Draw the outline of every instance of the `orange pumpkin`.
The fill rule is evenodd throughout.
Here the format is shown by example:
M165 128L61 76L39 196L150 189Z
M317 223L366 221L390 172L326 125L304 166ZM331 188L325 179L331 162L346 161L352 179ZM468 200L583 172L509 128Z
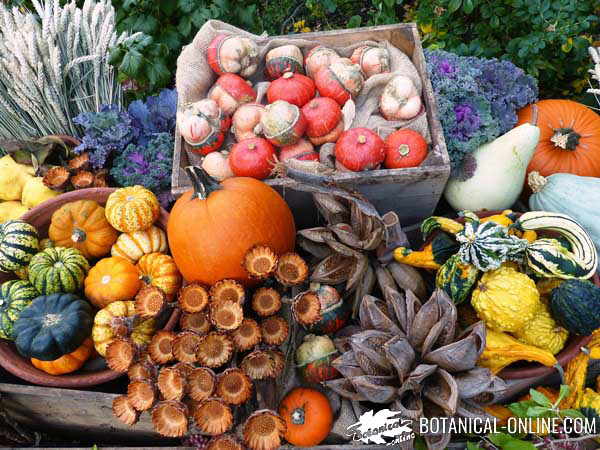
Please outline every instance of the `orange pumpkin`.
M91 268L84 282L85 288L85 295L91 303L99 308L103 308L113 302L123 300L129 300L135 297L141 286L140 276L137 268L129 260L116 256L102 259L95 266Z
M181 284L181 275L174 261L170 256L160 253L155 252L142 256L138 262L137 267L139 271L141 280L146 284L157 287L170 297L178 291Z
M291 390L281 402L279 408L279 413L285 422L287 427L284 437L291 444L296 446L307 447L315 446L322 442L328 435L331 430L333 423L333 413L328 399L324 394L314 389L301 387Z
M53 213L48 233L49 237L55 246L76 248L87 258L95 258L104 256L110 252L111 246L117 241L117 232L108 222L105 216L105 210L98 202L91 200L80 200L67 203Z
M49 361L44 361L33 358L30 360L33 366L51 375L61 375L70 373L79 370L92 355L94 348L94 344L91 338L87 338L76 350L55 360Z
M589 108L579 103L568 100L552 100L539 101L520 110L518 114L518 125L525 123L532 123L540 128L540 139L534 155L528 167L526 172L537 171L543 176L547 176L557 173L567 173L590 177L600 177L600 116Z
M210 286L223 279L234 279L249 286L252 282L242 264L246 252L257 244L268 246L277 254L283 254L294 249L295 241L295 226L291 211L281 196L265 183L252 178L240 177L229 178L219 184L198 167L185 168L194 183L194 189L187 192L178 199L170 214L167 233L172 255L179 269L187 281L196 281Z

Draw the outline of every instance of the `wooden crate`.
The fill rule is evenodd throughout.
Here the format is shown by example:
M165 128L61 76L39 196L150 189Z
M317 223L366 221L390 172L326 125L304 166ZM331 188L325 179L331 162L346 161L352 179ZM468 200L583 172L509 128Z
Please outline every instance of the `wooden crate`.
M426 64L417 28L414 23L407 23L354 29L286 35L285 38L298 38L310 40L329 46L346 46L351 43L368 40L377 41L387 40L410 57L420 75L423 82L423 95L432 141L429 158L420 167L403 169L369 171L360 173L340 173L334 176L335 184L361 192L371 201L381 214L393 210L398 214L403 225L414 224L431 215L441 196L450 172L450 165L442 129L437 116L437 107L431 84L426 71ZM314 226L318 218L310 194L286 189L287 179L270 179L266 182L277 189L284 197L293 211L299 228ZM190 188L190 182L182 167L189 165L182 137L176 132L172 185L172 192L177 197Z

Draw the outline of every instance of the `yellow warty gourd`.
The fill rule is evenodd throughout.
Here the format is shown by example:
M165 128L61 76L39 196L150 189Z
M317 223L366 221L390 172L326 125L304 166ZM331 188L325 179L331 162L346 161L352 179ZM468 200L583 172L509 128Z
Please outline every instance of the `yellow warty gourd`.
M472 295L472 305L481 319L485 321L487 326L498 331L514 332L521 329L531 320L542 305L539 294L533 280L511 267L504 265L497 269L485 273L482 277Z
M28 211L28 208L19 201L7 201L0 203L0 223L10 220L17 219L21 217L24 213Z
M581 408L591 408L595 409L598 414L600 414L600 393L597 392L590 388L586 388L583 395L580 405Z
M515 337L520 341L526 344L532 345L546 350L555 355L562 350L568 337L568 331L562 327L558 326L553 318L547 306L543 305L538 311L532 320L527 323L524 328L519 330L514 333Z
M59 193L50 189L44 185L42 177L32 177L24 184L22 192L22 203L27 207L32 208L49 199L56 197Z
M32 168L16 163L9 154L0 159L0 200L20 200L22 196L23 185L31 178Z

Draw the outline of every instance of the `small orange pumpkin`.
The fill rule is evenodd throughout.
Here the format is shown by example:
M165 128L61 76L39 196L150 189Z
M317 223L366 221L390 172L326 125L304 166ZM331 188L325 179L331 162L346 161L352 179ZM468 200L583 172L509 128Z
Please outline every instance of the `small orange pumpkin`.
M137 267L139 271L141 280L146 284L160 288L168 297L174 295L179 289L182 279L181 275L172 257L164 254L155 252L142 256L138 262Z
M49 361L43 361L38 359L32 358L30 360L33 366L51 375L61 375L71 373L80 369L91 356L94 349L94 344L91 338L87 338L76 350L55 360Z
M129 300L135 297L141 286L140 276L137 268L129 260L116 256L102 259L95 266L91 268L84 282L85 288L85 295L92 304L100 308L103 308L113 302L123 300Z
M284 437L289 443L296 446L307 447L315 446L322 442L327 436L331 430L333 423L333 413L328 399L324 394L314 389L298 387L294 389L280 402L279 413L286 424L286 431Z

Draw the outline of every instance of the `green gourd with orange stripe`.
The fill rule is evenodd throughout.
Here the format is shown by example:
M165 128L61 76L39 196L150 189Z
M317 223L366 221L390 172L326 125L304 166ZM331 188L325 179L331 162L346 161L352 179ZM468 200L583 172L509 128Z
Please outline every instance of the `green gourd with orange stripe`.
M79 250L73 248L56 247L52 248L48 248L34 256L28 267L29 282L43 295L47 295L55 293L73 293L78 291L82 288L84 279L86 274L89 269L89 264L87 260Z
M39 241L37 231L32 225L20 220L11 220L0 224L0 271L5 273L14 271L25 267L39 250Z

